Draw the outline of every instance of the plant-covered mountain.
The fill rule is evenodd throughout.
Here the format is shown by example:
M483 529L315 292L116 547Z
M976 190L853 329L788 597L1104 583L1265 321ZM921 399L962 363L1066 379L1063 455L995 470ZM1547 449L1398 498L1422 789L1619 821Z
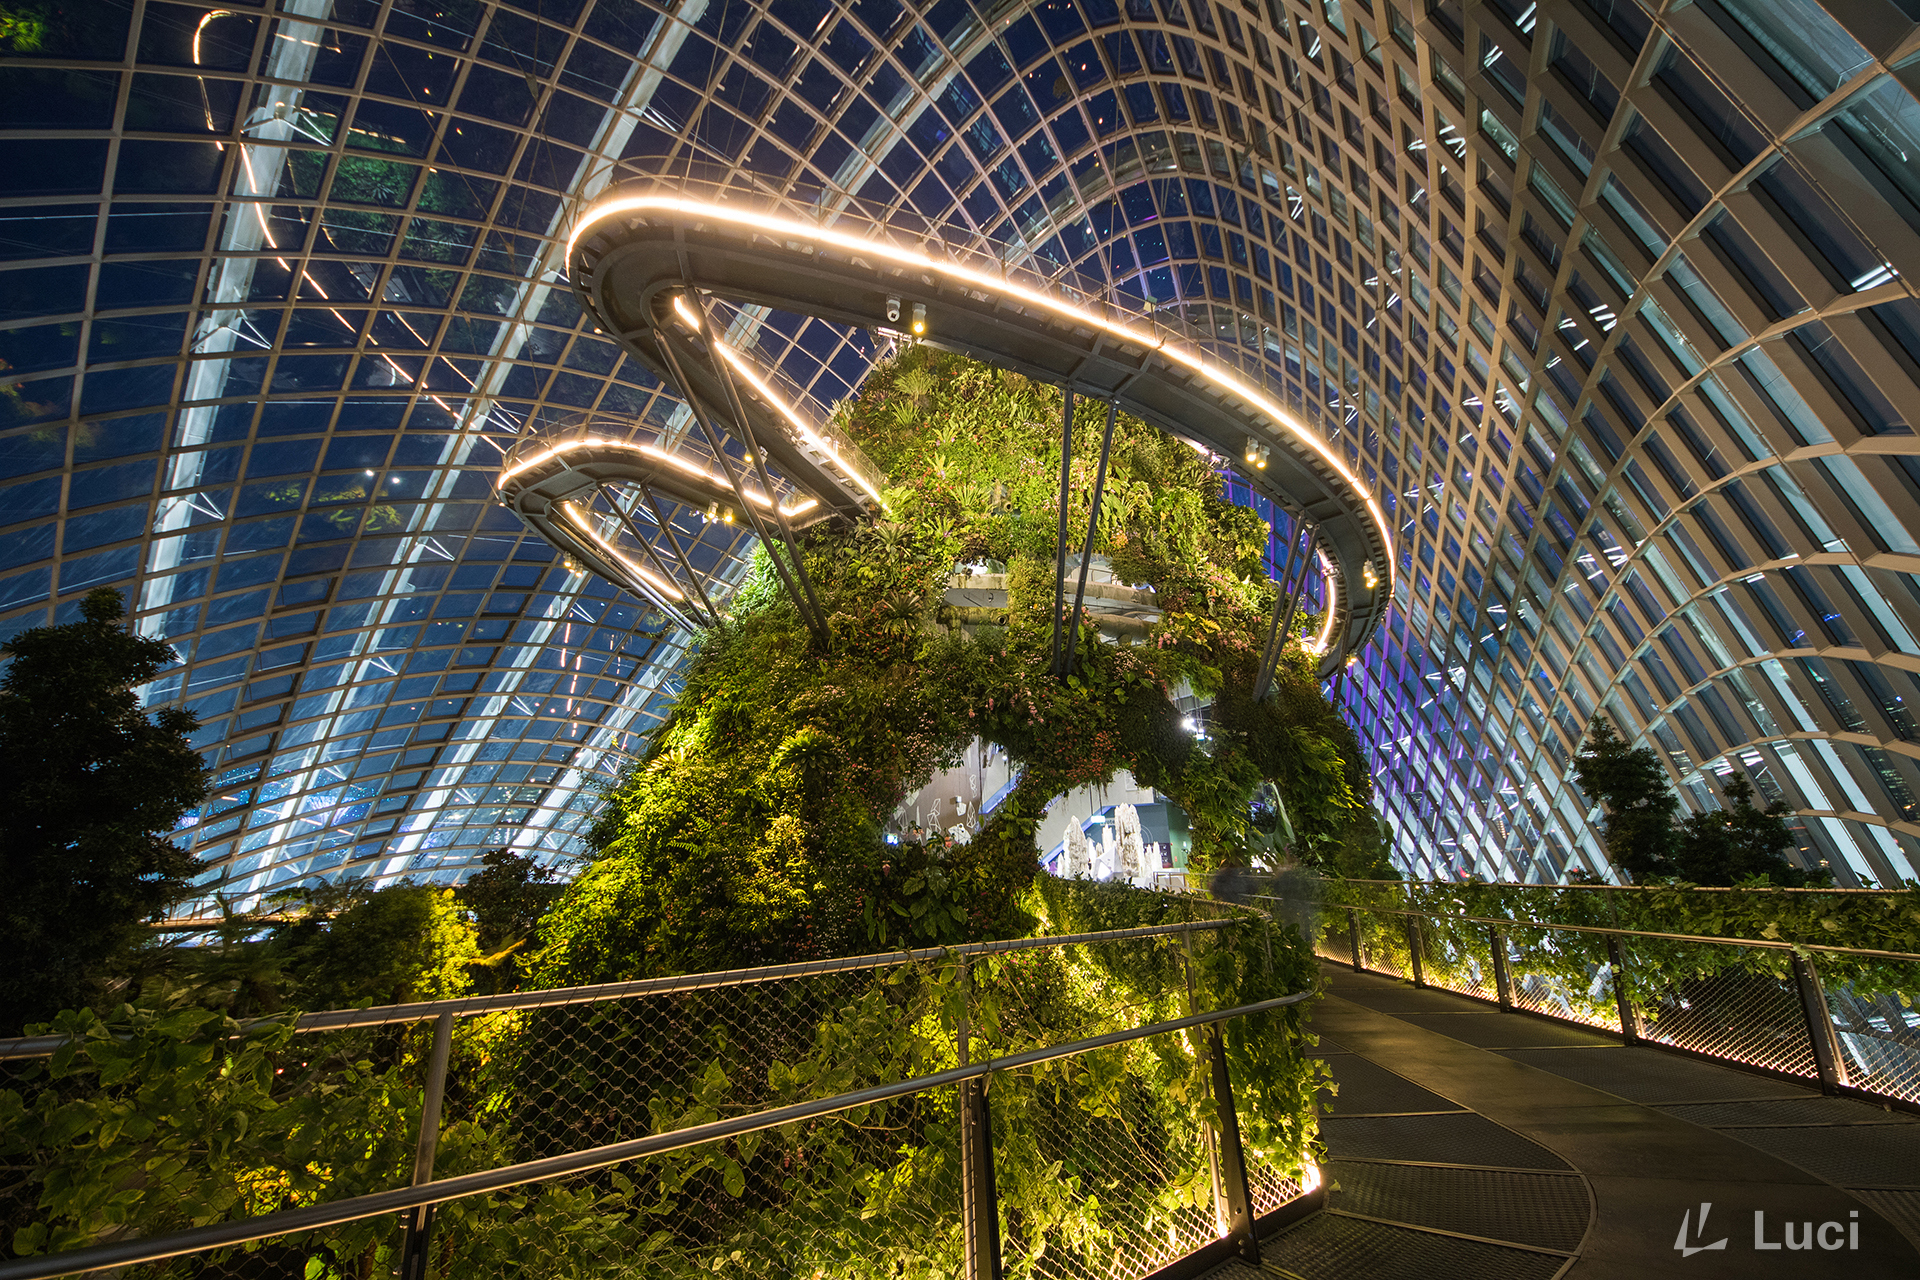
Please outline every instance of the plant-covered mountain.
M1275 592L1261 565L1268 530L1252 512L1224 501L1214 461L1139 421L1118 420L1094 545L1122 581L1152 585L1162 614L1137 644L1102 644L1089 624L1078 628L1074 674L1064 682L1050 674L1062 392L959 357L915 347L876 370L836 424L891 476L883 519L867 527L819 527L802 548L831 636L813 639L764 561L734 599L732 619L706 637L676 709L607 806L592 838L598 858L544 921L533 978L540 986L841 953L904 941L933 942L1020 933L1021 895L1037 873L1034 827L1052 797L1126 769L1185 808L1193 828L1193 865L1205 870L1277 845L1362 875L1377 869L1379 844L1358 744L1319 691L1308 656L1292 647L1267 700L1250 698ZM888 846L880 827L904 797L978 737L1005 747L1024 775L969 844ZM1071 556L1087 530L1105 407L1083 401L1076 416L1067 525ZM958 566L985 564L1008 575L1005 617L962 628L942 596ZM1204 740L1185 728L1169 694L1181 682L1214 700ZM1248 821L1256 791L1284 821L1282 839Z

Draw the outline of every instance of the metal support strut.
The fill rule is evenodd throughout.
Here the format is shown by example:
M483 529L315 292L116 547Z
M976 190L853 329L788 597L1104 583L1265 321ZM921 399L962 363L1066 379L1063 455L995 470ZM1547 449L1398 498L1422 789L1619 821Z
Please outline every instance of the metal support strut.
M1066 540L1068 531L1068 498L1071 474L1073 413L1075 394L1069 385L1064 395L1060 472L1055 582L1056 586L1053 614L1052 644L1049 670L1059 670L1064 606Z
M1217 1024L1209 1024L1208 1031L1212 1090L1217 1118L1215 1127L1219 1187L1224 1195L1225 1220L1221 1225L1242 1260L1254 1266L1260 1265L1260 1254L1252 1210L1252 1202L1230 1076L1221 1033Z
M1118 407L1117 400L1110 401L1099 455L1091 501L1088 527L1081 553L1077 585L1073 605L1067 616L1069 627L1065 651L1059 666L1059 674L1064 679L1072 674L1079 639L1079 620L1089 576L1092 550L1097 531ZM1062 496L1064 513L1065 490L1063 486Z
M1289 548L1289 554L1280 584L1280 595L1276 597L1276 624L1254 688L1254 701L1262 700L1270 689L1279 659L1291 637L1291 628L1312 567L1319 540L1319 528L1317 524L1308 525L1308 537L1297 580L1289 584L1294 550L1300 540L1298 527ZM1284 599L1284 616L1280 613Z
M1611 972L1623 1041L1627 1044L1638 1044L1642 1038L1637 1012L1632 1002L1627 963L1619 937L1610 935L1607 939Z
M1498 1001L1502 1011L1511 1011L1513 1007L1512 988L1508 962L1508 940L1504 931L1497 927L1490 927L1489 934L1493 972Z
M450 1048L453 1014L449 1011L440 1013L434 1024L434 1034L423 1098L423 1104L412 1185L417 1187L432 1181ZM406 1211L399 1274L400 1280L428 1280L431 1234L436 1205L427 1204Z
M802 620L818 642L825 644L825 632L808 607L808 596L799 587L780 556L774 552L765 524L745 496L745 491L710 417L690 390L691 386L675 348L675 339L664 329L659 331L658 347L683 398L714 454L754 532L768 552L768 557Z
M996 1185L993 1158L990 1112L984 1078L976 1077L963 1081L958 1087L957 1108L961 1147L962 1215L964 1280L1000 1280L1002 1272ZM960 961L961 1008L956 1035L958 1064L968 1066L970 1053L970 1022L967 1011L971 998L970 966L965 959Z
M1809 956L1794 951L1791 961L1823 1094L1836 1095L1842 1087L1851 1085L1849 1068L1837 1038L1821 980Z

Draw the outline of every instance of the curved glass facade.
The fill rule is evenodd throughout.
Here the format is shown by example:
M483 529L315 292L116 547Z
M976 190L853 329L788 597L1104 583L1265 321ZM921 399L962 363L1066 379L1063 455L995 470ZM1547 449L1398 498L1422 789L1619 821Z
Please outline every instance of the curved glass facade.
M1095 277L1264 356L1291 401L1377 490L1398 531L1393 617L1333 688L1362 730L1409 871L1545 879L1606 867L1567 764L1594 710L1660 750L1690 804L1711 804L1716 774L1736 766L1798 810L1803 853L1850 882L1920 876L1920 744L1906 697L1920 694L1920 447L1902 408L1920 400L1920 130L1914 17L1897 4L1705 0L1651 13L1629 0L1442 2L1418 12L1375 0L1082 0L897 2L293 0L214 9L149 0L76 0L12 37L0 81L0 313L0 633L71 616L87 589L112 584L181 657L150 698L196 709L219 789L190 834L216 882L242 897L319 873L454 879L490 846L567 853L592 802L670 700L689 636L561 560L493 500L492 480L514 439L590 415L677 440L687 411L585 322L562 274L570 216L612 182L688 180L826 220L848 210L1031 272ZM728 338L827 406L856 388L876 349L869 334L739 307ZM671 518L703 568L738 577L742 532L683 510Z

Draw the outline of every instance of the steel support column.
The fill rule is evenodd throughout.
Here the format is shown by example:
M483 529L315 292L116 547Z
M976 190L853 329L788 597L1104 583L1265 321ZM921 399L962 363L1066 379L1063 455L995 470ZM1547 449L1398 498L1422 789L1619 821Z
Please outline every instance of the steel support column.
M661 328L657 345L684 400L712 450L746 517L768 553L768 557L801 618L817 642L824 643L826 636L809 609L807 596L793 579L780 556L773 552L765 524L746 498L744 489L710 417L700 404L698 398L688 391L691 385L675 347L675 341L668 330Z
M674 583L677 576L667 568L652 545L651 540L642 533L628 511L623 508L616 493L604 484L598 484L596 489L606 501L629 534L638 543L649 562L665 582ZM662 606L673 620L690 631L696 629L689 619L681 615L680 611L670 606Z
M1063 679L1072 674L1078 643L1078 625L1089 575L1092 549L1096 535L1110 455L1110 448L1117 419L1118 407L1117 401L1110 401L1097 465L1095 483L1092 493L1088 529L1082 547L1075 599L1067 617L1069 628L1058 672Z
M781 508L771 480L731 369L717 348L719 344L711 310L705 300L696 297L701 319L705 327L704 338L710 362L726 394L734 420L766 495L792 562L791 567L806 597L808 608L821 629L825 631L825 617L812 586L788 518Z
M1264 661L1254 692L1255 701L1263 699L1270 690L1279 659L1291 637L1291 628L1310 575L1319 540L1319 525L1313 524L1308 526L1307 544L1297 579L1286 592L1286 604L1284 617L1279 626L1276 640ZM1299 539L1296 530L1295 543Z
M1071 475L1074 393L1070 385L1064 393L1060 479L1058 493L1058 517L1055 584L1050 670L1059 671L1064 610L1066 539L1068 531L1068 502Z
M417 1187L432 1181L450 1049L453 1015L449 1010L436 1017L425 1088L412 1185ZM404 1215L404 1233L398 1274L401 1280L428 1280L431 1236L436 1206L429 1204L410 1209Z
M1490 927L1489 934L1493 971L1499 1006L1504 1011L1511 1011L1513 1007L1512 989L1508 963L1508 940L1504 931L1497 927Z
M660 504L650 488L643 483L640 487L641 493L655 519L657 525L666 536L676 558L694 587L708 616L716 622L720 621L720 614L707 594L703 578L691 563Z

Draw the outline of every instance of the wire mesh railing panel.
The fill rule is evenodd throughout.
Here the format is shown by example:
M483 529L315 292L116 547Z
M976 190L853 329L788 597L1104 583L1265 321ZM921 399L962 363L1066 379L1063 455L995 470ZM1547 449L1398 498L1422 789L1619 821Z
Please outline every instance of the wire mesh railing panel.
M1421 918L1419 934L1422 945L1422 969L1424 981L1430 985L1476 998L1497 1002L1498 995L1492 964L1491 942L1487 934L1476 926L1456 924L1443 918Z
M400 1251L426 1240L433 1274L490 1277L958 1277L964 1245L958 1088L917 1082L964 1065L1074 1045L1066 1057L992 1071L986 1090L1009 1276L1133 1279L1220 1237L1213 1095L1217 1051L1249 1088L1237 1110L1247 1131L1249 1195L1257 1214L1297 1197L1313 1121L1288 1111L1286 1099L1310 1095L1294 1009L1262 1006L1303 997L1277 988L1276 950L1261 930L1193 928L959 956L947 952L828 972L697 976L633 995L628 988L562 1003L543 992L519 1009L413 1008L384 1015L418 1020L296 1034L290 1021L247 1028L220 1018L146 1024L87 1039L88 1069L70 1070L77 1053L4 1067L38 1129L14 1135L36 1161L58 1161L52 1120L67 1101L85 1100L114 1159L75 1158L107 1190L138 1169L167 1175L123 1221L53 1214L16 1251L57 1254L116 1236L137 1244L188 1227L210 1197L223 1197L210 1226L181 1260L132 1265L126 1276L367 1276L401 1269ZM431 1178L470 1178L432 1212L431 1232L403 1229L392 1198L337 1209L367 1215L341 1225L227 1247L251 1218L307 1224L326 1202L409 1187L431 1079L444 1085ZM1202 1027L1155 1031L1106 1046L1078 1044L1233 1005L1251 1006L1224 1035ZM107 1128L127 1109L166 1114L163 1142L127 1142ZM688 1129L731 1125L733 1135L663 1152ZM765 1129L762 1112L821 1103ZM204 1069L184 1077L174 1067L187 1045ZM606 1148L645 1139L647 1156ZM210 1140L243 1131L254 1145ZM558 1161L534 1172L508 1166Z
M1517 925L1508 926L1508 971L1514 1007L1613 1031L1621 1030L1614 990L1612 965L1605 940L1595 935Z
M485 1086L474 1105L510 1108L523 1160L617 1142L714 1118L829 1096L895 1076L887 1073L951 1054L940 1039L915 1028L940 1003L938 976L926 966L905 965L513 1013L516 1024L507 1049L484 1063Z
M1880 961L1867 965L1828 965L1822 956L1827 1007L1850 1084L1893 1098L1920 1103L1920 1011L1914 1007L1915 993L1920 993L1920 963Z
M1105 1049L1039 1068L997 1076L988 1094L993 1110L995 1156L1007 1276L1073 1280L1133 1280L1218 1238L1207 1137L1201 1114L1206 1095L1158 1087L1168 1075L1194 1081L1202 1069L1178 1033Z
M1291 1176L1274 1164L1250 1156L1247 1163L1247 1173L1255 1217L1270 1213L1306 1194L1310 1188L1298 1178Z
M1810 1078L1818 1077L1805 1014L1787 952L1633 937L1622 941L1643 1038L1734 1062Z
M1411 948L1404 916L1364 911L1357 912L1358 925L1364 968L1395 977L1412 977Z

